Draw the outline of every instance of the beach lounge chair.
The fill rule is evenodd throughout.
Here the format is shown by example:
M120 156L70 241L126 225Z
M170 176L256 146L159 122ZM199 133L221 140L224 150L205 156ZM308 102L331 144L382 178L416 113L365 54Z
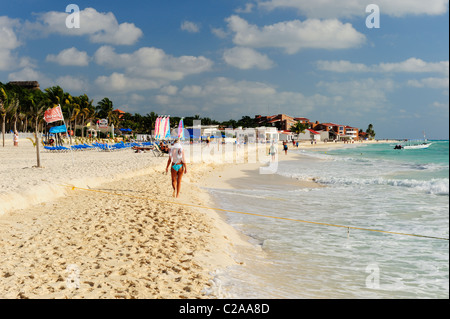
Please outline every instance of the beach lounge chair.
M62 146L53 146L55 147L49 146L44 146L44 150L45 149L50 152L68 152L70 149L66 147Z
M153 151L154 149L154 147L152 146L133 146L132 149L137 153L141 152L142 151L144 152L149 151Z
M110 146L107 144L97 143L93 143L93 145L97 150L98 151L110 151L112 150Z
M152 150L153 155L156 157L160 157L164 156L165 153L160 149L159 145L155 144L154 143Z

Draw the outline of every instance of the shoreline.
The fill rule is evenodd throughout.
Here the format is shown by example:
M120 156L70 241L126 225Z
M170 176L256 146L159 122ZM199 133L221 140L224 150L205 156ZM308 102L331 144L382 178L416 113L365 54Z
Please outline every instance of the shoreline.
M243 253L263 254L260 248L250 243L246 236L227 223L223 214L212 209L184 207L176 204L157 204L148 199L115 196L68 189L48 201L31 202L23 208L15 207L13 211L0 217L0 256L1 264L0 273L3 283L0 296L4 298L216 298L226 297L213 274L230 266L243 264L239 256ZM260 163L220 164L194 163L188 165L188 174L184 177L180 202L206 207L213 206L214 199L203 187L225 187L236 188L232 181L239 177L258 178ZM146 156L143 161L134 164L146 167L119 173L99 181L94 177L74 186L148 195L145 189L153 189L153 193L169 202L173 202L169 177L161 174L168 157L156 159L150 154L139 154ZM81 279L80 288L73 291L68 290L66 286L67 268L70 264L79 267ZM119 227L104 216L112 216L116 210L120 219ZM279 160L290 160L299 154L279 154ZM161 214L161 219L170 223L155 224L155 213ZM141 216L140 223L129 215L132 211ZM281 183L287 182L286 177L272 175ZM136 252L128 257L124 247L129 247ZM156 265L156 272L149 271L144 275L149 265ZM145 224L152 225L158 232L149 232ZM161 236L172 237L172 241L169 245ZM158 278L159 274L164 274L165 281ZM99 231L104 228L108 229L105 235ZM157 242L159 248L149 249ZM108 242L117 237L113 245ZM313 182L308 182L308 186L317 185ZM98 258L103 258L104 263L100 263ZM125 157L134 156L129 152ZM77 266L77 258L82 262ZM189 266L179 268L184 263ZM179 213L186 217L180 219ZM71 154L65 154L67 160ZM318 144L315 148L324 147ZM143 240L135 240L142 236Z

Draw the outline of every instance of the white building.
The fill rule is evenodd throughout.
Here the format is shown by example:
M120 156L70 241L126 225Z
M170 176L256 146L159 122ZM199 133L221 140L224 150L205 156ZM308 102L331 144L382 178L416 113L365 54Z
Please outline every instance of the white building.
M294 134L292 132L288 131L280 131L278 132L279 136L279 140L282 141L292 141L294 138Z
M353 127L345 126L346 136L350 138L352 140L358 139L358 129Z

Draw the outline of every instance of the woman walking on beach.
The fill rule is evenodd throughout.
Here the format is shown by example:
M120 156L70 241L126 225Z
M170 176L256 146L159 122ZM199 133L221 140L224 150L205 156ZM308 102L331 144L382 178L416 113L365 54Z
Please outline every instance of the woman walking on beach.
M187 169L184 155L184 151L178 139L176 139L172 147L169 152L169 157L166 168L166 173L168 173L169 166L171 166L171 175L173 191L173 197L179 198L179 195L181 186L181 182L183 174L187 173Z

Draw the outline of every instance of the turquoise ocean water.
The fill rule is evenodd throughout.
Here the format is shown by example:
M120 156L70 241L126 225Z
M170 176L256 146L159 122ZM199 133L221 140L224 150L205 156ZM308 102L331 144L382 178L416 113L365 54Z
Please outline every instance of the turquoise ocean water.
M236 181L240 189L228 190L208 189L221 208L310 221L445 238L449 238L449 141L435 141L428 149L416 150L393 150L394 144L385 143L361 145L350 144L344 149L289 150L300 155L298 159L279 163L278 174L286 178L286 184L260 183L254 184L249 180ZM250 237L253 244L261 248L262 254L241 256L245 266L236 266L217 274L216 279L230 297L247 298L449 298L449 240L434 239L357 230L294 222L228 213L227 218L228 222ZM289 181L294 179L316 181L325 187L302 189Z

